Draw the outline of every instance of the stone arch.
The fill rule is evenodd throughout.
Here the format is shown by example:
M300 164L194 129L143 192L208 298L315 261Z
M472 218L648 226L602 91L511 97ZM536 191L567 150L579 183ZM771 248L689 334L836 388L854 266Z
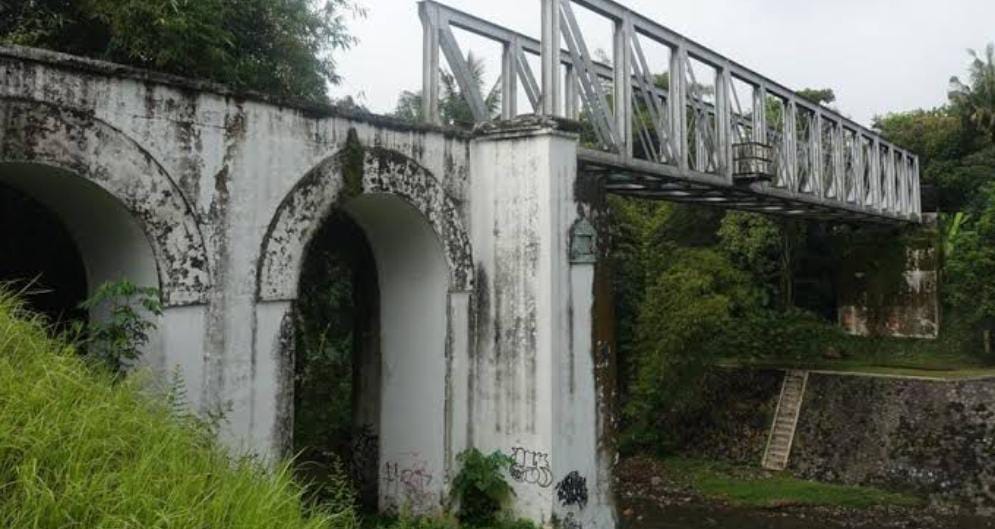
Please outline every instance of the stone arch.
M205 303L211 280L207 248L194 212L179 188L153 156L120 130L97 118L91 113L31 100L3 98L0 102L0 161L6 164L44 166L83 178L101 188L115 198L128 210L142 229L152 249L158 271L160 288L165 306L179 306Z
M390 194L401 198L422 215L433 229L441 242L449 268L449 286L451 291L470 291L473 281L472 253L468 235L464 227L456 204L433 175L413 160L397 152L377 147L362 149L351 133L350 141L344 149L321 162L298 182L280 205L266 233L260 255L257 296L260 301L296 300L300 268L307 244L332 209L362 194Z

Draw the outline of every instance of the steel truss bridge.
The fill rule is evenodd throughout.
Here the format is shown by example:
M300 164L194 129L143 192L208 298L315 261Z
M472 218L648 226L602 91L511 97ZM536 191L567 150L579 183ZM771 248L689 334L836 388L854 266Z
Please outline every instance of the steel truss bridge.
M588 132L579 154L580 170L603 177L608 192L814 219L892 223L920 222L921 210L918 158L859 124L611 0L541 0L542 37L537 40L431 0L420 2L420 15L424 30L423 115L430 122L439 123L440 51L477 123L499 118L508 120L520 114L519 92L524 93L532 113L580 120ZM453 29L469 32L502 45L500 116L491 115ZM613 31L611 57L593 56L576 17L577 5L610 21ZM530 61L537 60L541 70L537 76Z

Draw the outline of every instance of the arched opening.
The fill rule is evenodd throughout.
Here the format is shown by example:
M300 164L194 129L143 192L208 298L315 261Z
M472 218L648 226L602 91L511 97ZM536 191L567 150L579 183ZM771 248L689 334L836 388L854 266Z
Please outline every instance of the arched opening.
M68 171L47 165L26 163L0 163L0 228L4 232L0 261L0 281L11 281L22 284L26 281L36 281L26 294L26 302L58 323L101 316L84 314L77 306L105 282L127 279L140 286L159 287L158 271L152 249L141 228L127 208L116 198L100 187ZM148 350L161 350L159 333L153 333Z
M66 328L75 322L85 322L86 315L79 305L85 300L88 289L85 268L76 244L60 219L50 210L28 195L14 188L0 184L0 248L0 282L5 288L19 293L29 309L43 315L58 328Z
M309 483L323 483L335 459L344 463L366 509L375 509L377 504L377 441L379 402L378 396L380 358L379 339L379 293L374 257L363 230L343 211L334 211L324 222L306 249L301 271L299 296L294 305L294 453L299 454L299 469Z
M308 459L302 465L309 478L318 478L332 453L338 456L354 479L366 507L390 511L406 506L416 512L428 512L440 506L445 467L447 321L450 272L441 243L431 225L418 210L396 195L372 193L354 198L328 215L306 248L295 307L294 450Z

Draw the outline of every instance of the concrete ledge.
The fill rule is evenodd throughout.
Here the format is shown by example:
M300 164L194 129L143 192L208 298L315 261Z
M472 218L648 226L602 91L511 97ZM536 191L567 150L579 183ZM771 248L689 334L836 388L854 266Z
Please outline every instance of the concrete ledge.
M473 135L478 139L504 139L549 134L578 139L582 129L582 123L558 117L531 114L517 117L510 120L499 120L478 124L473 131Z
M297 110L312 118L339 118L360 121L373 125L400 131L440 133L449 137L468 139L473 136L470 132L459 128L409 122L393 117L343 108L335 105L311 102L303 99L282 97L255 91L233 89L223 84L208 80L190 78L43 49L12 45L0 45L0 59L6 58L24 62L40 64L56 68L120 79L126 79L176 88L185 91L205 92L224 97L255 102Z

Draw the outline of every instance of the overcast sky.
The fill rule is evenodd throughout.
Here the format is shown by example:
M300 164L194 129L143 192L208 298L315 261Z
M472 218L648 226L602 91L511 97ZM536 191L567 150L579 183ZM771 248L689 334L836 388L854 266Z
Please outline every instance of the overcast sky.
M950 75L962 75L968 64L967 48L982 49L987 42L995 41L995 0L622 0L623 4L692 39L793 89L808 87L835 89L839 111L867 125L873 116L889 112L944 104ZM361 43L337 57L344 84L333 89L333 95L358 95L371 110L382 113L392 112L401 91L421 88L421 28L415 0L360 0L369 11L366 19L352 21L350 27ZM540 27L540 0L444 0L446 4L538 38ZM464 52L470 49L485 57L492 82L498 69L497 48L461 33L456 33ZM582 18L592 48L608 48L609 36L594 16Z

